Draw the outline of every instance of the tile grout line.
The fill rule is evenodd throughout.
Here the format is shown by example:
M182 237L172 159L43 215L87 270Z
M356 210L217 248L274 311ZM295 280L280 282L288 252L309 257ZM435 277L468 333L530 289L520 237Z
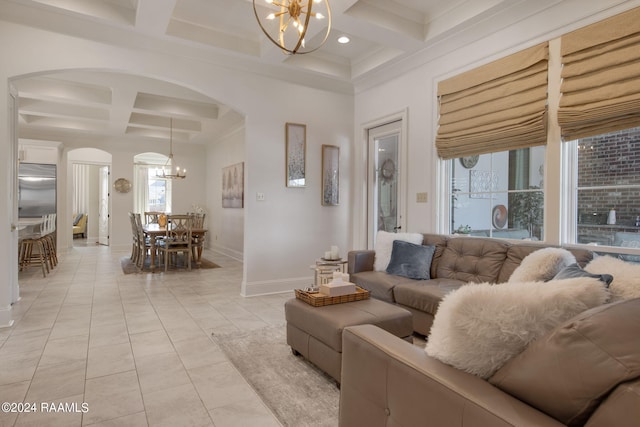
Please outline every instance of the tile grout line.
M138 366L134 352L131 340L131 334L129 328L126 312L125 306L123 302L122 294L121 289L121 284L117 283L116 285L118 296L122 309L125 326L127 333L127 337L134 364L134 369L136 373L136 377L145 415L145 419L148 427L150 426L149 415L148 417L147 406L144 394L142 391L142 386L140 381L140 377L138 371Z
M193 379L183 361L177 349L173 340L172 340L160 315L155 306L150 298L148 293L145 288L145 293L157 316L162 326L164 331L172 346L186 374L189 379L191 385L198 396L200 402L202 406L206 412L208 417L213 425L215 427L215 422L211 416L211 414L206 406L204 401L201 395L193 381ZM191 318L191 315L185 308L179 299L175 295L171 290L171 289L167 284L165 286L167 290L181 307Z
M85 368L85 372L83 386L83 402L87 402L86 397L87 382L89 363L89 351L91 340L91 332L93 320L94 305L95 295L95 282L96 282L95 278L92 284L91 301L91 308L89 318L89 327L87 343L86 359ZM85 419L85 414L81 413L80 425L83 426Z

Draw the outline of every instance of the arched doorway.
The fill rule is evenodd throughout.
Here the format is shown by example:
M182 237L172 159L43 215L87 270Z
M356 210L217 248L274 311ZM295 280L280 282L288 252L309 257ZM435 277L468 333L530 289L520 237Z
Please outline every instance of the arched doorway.
M67 230L67 236L71 231L71 241L73 246L88 246L98 244L109 245L110 214L109 191L109 178L112 162L112 155L104 150L92 148L80 148L71 150L67 153L67 176L69 177L70 191L67 198L71 206L70 210L72 221L71 230Z
M35 140L46 139L61 142L63 155L82 152L76 150L92 148L113 155L105 164L110 164L110 245L129 245L130 229L126 213L136 210L134 158L141 153L155 153L164 160L169 152L170 131L169 118L173 119L173 147L177 164L188 169L188 179L172 182L174 196L168 199L172 207L163 209L175 212L186 212L192 210L194 205L204 208L217 223L207 223L213 237L211 243L220 251L242 260L242 243L244 239L244 217L237 212L224 211L220 206L221 194L220 174L223 167L245 161L244 115L202 93L178 84L157 79L115 71L77 69L46 72L14 79L18 100L23 94L31 101L23 104L29 107L17 114L29 118L19 123L19 133ZM67 223L59 226L71 230L78 213L72 198L72 163L87 164L84 160L67 160L63 157L64 164L69 170L65 172L66 199L60 203L67 211L59 213ZM95 227L96 214L89 214L86 242L96 244L91 226ZM132 191L124 193L117 192L112 184L121 179L132 183ZM59 247L71 247L82 242L82 235L74 239L70 230ZM230 215L233 221L232 234L227 225Z

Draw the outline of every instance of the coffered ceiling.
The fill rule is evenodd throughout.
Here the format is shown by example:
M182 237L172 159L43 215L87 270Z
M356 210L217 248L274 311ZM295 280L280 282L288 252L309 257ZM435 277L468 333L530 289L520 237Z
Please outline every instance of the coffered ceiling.
M340 91L352 91L354 82L391 72L396 67L439 43L471 28L478 33L495 31L497 25L509 25L503 14L517 20L519 14L504 14L507 10L527 4L522 10L527 14L534 3L539 8L556 1L489 0L330 0L333 21L329 39L321 49L308 55L286 55L266 39L256 21L251 0L0 0L0 19L112 44L145 47L158 46L164 51L222 60L226 66L247 69L275 77L286 75L319 85L331 86ZM168 138L168 117L174 117L174 138L176 142L206 143L214 133L236 126L243 117L216 101L175 85L122 74L77 71L35 77L14 82L19 92L20 137L33 139L106 138L117 136L124 138ZM345 34L352 40L347 44L338 44L337 38Z
M86 142L116 139L123 142L143 140L167 142L172 134L174 144L189 143L207 144L214 137L240 125L243 119L240 114L224 105L198 93L176 85L147 78L118 73L75 71L16 80L14 84L18 91L19 137L25 139L59 141L77 140ZM161 152L168 150L167 144L160 147Z

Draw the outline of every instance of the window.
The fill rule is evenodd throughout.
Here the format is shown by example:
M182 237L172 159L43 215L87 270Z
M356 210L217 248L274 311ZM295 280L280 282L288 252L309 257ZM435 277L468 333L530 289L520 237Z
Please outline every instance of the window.
M496 145L489 147L476 140L476 121L462 127L454 119L459 116L464 118L484 107L483 102L468 101L466 97L479 93L467 77L471 75L483 76L501 66L500 60L439 82L439 128L435 143L443 165L441 177L451 183L441 200L451 200L443 203L440 230L498 237L544 239L553 244L602 245L600 251L619 253L621 258L640 262L640 126L640 16L639 7L553 39L548 42L548 84L546 88L546 148L528 146L528 152L520 150L447 160L453 157L526 147L513 145L510 133ZM473 92L453 99L451 108L446 97L452 81L468 84ZM519 99L523 95L509 92L506 81L496 81L496 88ZM543 229L543 205L547 206L545 231ZM540 141L524 132L524 141ZM488 100L498 99L493 88ZM519 57L512 55L504 59L507 63ZM447 118L451 111L458 113L452 118ZM543 189L543 174L548 180ZM461 145L465 150L451 151ZM511 121L500 118L508 126ZM510 100L508 105L520 103Z
M566 173L569 191L566 227L566 242L617 247L621 258L640 262L640 227L640 206L638 202L640 193L640 155L636 153L640 147L640 82L639 52L640 38L640 7L577 30L563 36L560 50L562 67L558 121L562 136L566 143Z
M575 184L575 222L571 224L574 231L573 243L592 244L633 248L640 248L640 168L640 126L630 129L603 134L573 141L570 145L574 155L573 180Z
M450 208L451 232L455 233L511 239L525 239L542 240L543 232L543 210L544 198L543 181L545 146L538 146L529 148L465 157L451 160L451 203Z
M547 135L547 103L549 43L545 42L504 58L489 63L438 83L438 130L435 143L439 156L443 159L450 159L450 205L448 210L450 223L445 225L449 232L512 239L542 239L544 196L542 188L542 176Z
M148 168L148 192L149 196L146 211L163 212L171 212L171 207L170 198L166 197L170 194L170 180L163 178L156 177L156 168Z
M141 214L146 211L163 212L171 212L171 195L172 181L168 179L157 177L157 171L165 165L166 157L155 153L143 153L138 155L134 159L135 163L134 168L134 211Z

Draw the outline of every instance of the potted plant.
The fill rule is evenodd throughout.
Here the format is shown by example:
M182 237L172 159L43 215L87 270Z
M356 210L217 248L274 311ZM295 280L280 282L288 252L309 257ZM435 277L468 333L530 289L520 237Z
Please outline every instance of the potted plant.
M454 232L454 234L470 234L472 230L470 226L468 225L460 225Z
M528 230L530 237L536 237L540 238L538 229L543 221L543 210L544 196L542 191L513 192L509 196L509 221L514 227L521 228ZM529 190L538 190L541 188L536 186L530 186Z

